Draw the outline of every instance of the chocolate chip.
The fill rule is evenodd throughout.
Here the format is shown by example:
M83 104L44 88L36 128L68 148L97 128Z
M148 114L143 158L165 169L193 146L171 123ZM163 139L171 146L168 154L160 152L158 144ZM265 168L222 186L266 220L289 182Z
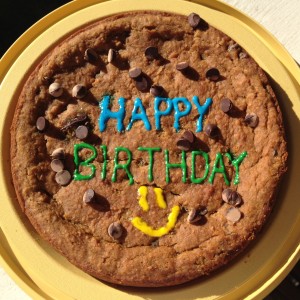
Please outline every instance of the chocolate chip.
M131 68L129 71L129 77L135 79L139 77L142 73L142 72L141 68L137 67L133 67L135 68Z
M136 78L135 83L137 89L143 92L147 91L149 87L148 86L148 80L143 76L139 76L141 77Z
M187 221L192 224L198 222L202 217L199 213L195 208L192 208L189 212L188 214Z
M87 138L88 134L88 130L87 126L83 125L81 125L77 127L75 131L75 134L78 139L83 140Z
M52 78L48 76L43 76L42 82L47 85L49 85L53 82L53 78Z
M229 51L229 52L234 50L238 48L240 46L236 43L229 45L227 50Z
M147 47L145 51L145 55L147 59L152 60L157 59L159 55L158 50L158 48L153 46L149 46L151 47Z
M220 105L221 110L225 113L229 113L232 109L233 106L231 100L227 98L225 98L221 100Z
M95 197L95 193L93 189L90 189L86 190L86 191L83 196L83 202L88 204L89 203L95 202L94 201Z
M107 60L109 63L113 62L114 58L115 60L116 54L116 53L114 49L109 49L108 54Z
M205 134L211 138L215 138L217 137L219 133L219 129L218 129L217 125L209 123L210 124L207 124L204 128L204 130Z
M38 118L36 122L36 126L37 130L41 132L45 130L47 126L47 120L43 117L42 116Z
M115 239L119 239L122 235L123 234L123 230L122 226L119 222L115 222L111 224L110 225L108 228L108 232L109 236Z
M258 124L258 117L255 113L251 113L246 115L244 120L245 124L252 128L255 128Z
M63 91L63 90L60 84L56 82L52 83L49 87L48 91L51 96L56 97L60 97L62 95Z
M64 186L68 184L71 180L71 175L68 170L63 170L61 171L57 173L56 172L55 179L56 181L59 185Z
M84 55L84 59L89 62L94 62L98 60L98 56L97 52L93 49L92 48L88 48L87 50L86 48Z
M64 131L65 131L74 126L77 125L84 123L87 119L87 116L84 114L80 114L73 118L69 120L68 120L67 124L62 127L61 130Z
M150 93L154 96L157 97L162 95L164 91L164 90L161 86L157 85L152 85L150 89Z
M199 15L195 13L191 13L188 17L188 22L191 27L194 28L198 27L201 21L201 19Z
M176 65L176 69L180 71L184 71L188 69L189 67L189 63L185 61L181 62L180 62Z
M58 159L53 159L51 162L50 166L53 171L57 173L61 171L63 171L64 167L64 165L62 161Z
M226 212L226 219L234 223L238 222L241 219L242 215L241 211L237 208L235 207L230 207Z
M84 85L80 84L78 84L74 86L72 90L72 96L79 99L83 98L87 93L87 89Z
M58 159L62 160L65 159L65 153L63 148L58 148L54 150L51 155L52 159Z
M195 137L192 131L188 130L187 130L183 133L182 137L188 141L192 144L194 141Z
M239 58L242 59L247 58L248 57L247 53L243 52L240 52L239 54Z
M191 131L187 130L183 133L183 134L181 138L178 140L176 144L179 149L182 150L187 151L191 149L194 141L194 135Z
M222 193L222 200L227 203L229 202L229 198L230 198L233 191L230 189L224 189Z
M240 194L233 190L228 188L229 189L224 189L222 193L222 200L227 203L233 206L239 206L242 202L242 198Z
M191 149L191 143L187 140L183 138L181 138L177 141L176 145L178 149L182 150L187 151Z
M199 210L199 214L203 216L207 214L208 212L207 208L203 208Z
M220 77L220 73L218 69L216 68L212 68L208 70L207 70L206 74L206 78L212 81L217 81Z

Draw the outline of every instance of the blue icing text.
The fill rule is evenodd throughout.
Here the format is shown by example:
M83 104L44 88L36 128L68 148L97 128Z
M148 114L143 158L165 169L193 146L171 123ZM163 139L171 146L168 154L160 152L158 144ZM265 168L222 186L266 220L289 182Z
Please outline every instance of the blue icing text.
M190 114L192 107L191 101L184 97L176 97L172 99L169 98L155 97L153 106L154 110L154 121L156 130L161 130L161 119L166 116L170 115L174 109L174 121L173 126L177 133L180 129L180 119ZM119 111L111 111L110 102L110 96L108 95L103 97L103 99L99 105L100 108L99 125L100 132L106 131L105 130L109 119L115 119L117 123L117 131L121 132L125 130L124 121L126 113L125 104L125 98L120 97L118 101L119 107ZM126 128L127 131L130 131L136 121L142 121L146 130L150 131L152 127L145 108L140 98L136 98L134 102L133 108L129 122ZM203 129L203 119L213 101L212 98L207 98L204 104L201 105L197 96L192 96L192 102L196 107L199 114L196 124L196 132L201 132ZM166 107L162 110L160 110L161 103L165 103ZM180 109L180 104L182 104L182 109Z
M173 106L172 100L168 98L165 98L155 97L154 102L154 112L155 122L155 126L157 130L161 130L161 124L160 120L162 116L165 116L170 114L172 110ZM162 111L159 109L160 105L162 102L166 102L167 106L167 108L163 111Z
M135 102L134 103L134 107L133 109L131 118L129 123L126 129L127 130L129 131L132 127L133 123L134 122L138 120L142 120L147 131L150 131L151 129L151 125L148 118L146 114L146 111L144 107L140 98L136 98ZM140 110L139 114L138 111L138 110Z
M194 104L195 104L200 115L197 121L197 127L196 132L201 132L203 129L203 125L202 127L203 121L203 117L206 112L207 112L209 107L212 103L212 98L207 98L203 106L199 103L199 99L197 96L193 96L192 100Z
M117 128L118 132L120 132L124 131L124 126L123 122L125 117L125 98L121 97L119 98L118 103L120 107L119 111L115 112L113 112L109 109L110 103L110 95L109 97L108 95L103 97L103 99L99 104L100 110L101 110L99 118L99 126L100 132L103 132L106 128L106 124L109 119L117 119Z
M177 132L180 128L179 119L189 114L191 110L192 106L190 102L189 102L187 98L177 97L172 100L174 109L175 110L174 119L174 125L173 125ZM181 102L185 105L186 109L182 111L179 108L178 102L179 103Z

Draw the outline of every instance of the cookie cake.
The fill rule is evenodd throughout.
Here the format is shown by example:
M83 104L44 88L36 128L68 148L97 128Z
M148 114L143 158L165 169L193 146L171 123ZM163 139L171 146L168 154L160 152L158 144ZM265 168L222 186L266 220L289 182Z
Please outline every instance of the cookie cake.
M28 77L19 97L11 130L11 167L15 189L22 209L40 236L72 263L91 275L102 280L122 285L150 287L177 285L208 274L225 265L245 249L260 231L272 209L280 181L286 170L287 150L281 113L276 97L264 72L245 50L229 37L205 22L198 14L192 13L188 16L152 11L124 13L104 18L77 31L50 50Z

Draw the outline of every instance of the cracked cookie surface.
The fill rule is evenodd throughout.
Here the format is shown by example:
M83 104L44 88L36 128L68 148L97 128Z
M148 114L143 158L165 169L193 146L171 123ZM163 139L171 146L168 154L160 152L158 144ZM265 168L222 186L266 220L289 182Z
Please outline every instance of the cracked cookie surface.
M199 28L191 28L185 16L154 12L139 12L108 17L79 31L63 41L48 53L28 78L19 97L11 130L11 155L13 180L20 205L39 234L71 262L88 273L102 280L124 285L141 286L166 286L179 284L207 274L224 265L242 251L261 229L272 208L279 182L286 169L287 152L281 113L275 96L265 74L250 56L229 37L209 25ZM203 131L196 132L199 112L193 104L190 113L179 120L180 130L174 129L174 111L160 118L161 129L157 130L153 93L161 93L161 97L172 99L185 98L192 104L192 96L197 96L202 106L207 98L212 98L212 103L203 117ZM123 122L126 128L131 120L136 98L140 98L152 130L147 130L142 118L133 122L131 129L118 132L117 121L111 118L106 123L106 128L101 133L98 126L102 100L107 96L110 112L120 111L119 98L125 98L125 114ZM96 168L93 176L87 180L76 180L72 177L69 183L61 173L52 170L53 152L60 148L64 150L63 168L73 175L77 172L85 177L91 174L91 167L75 164L74 146L84 142L94 148L84 147L77 153L81 162L89 158L95 148L95 157L90 163ZM157 237L146 234L134 226L132 219L138 216L153 229L164 227L173 207L181 208L175 223L168 233ZM184 181L183 168L170 168L167 183L166 150L171 164L180 164L185 154L186 176ZM141 195L137 192L141 186L147 187L148 210L139 202ZM147 151L140 151L139 147L161 149L153 153L152 180L149 180L150 156ZM233 183L238 170L231 162L244 152L248 154L239 165L238 184ZM161 188L166 207L160 208L154 188ZM115 166L129 163L128 152L132 155L128 169L134 181L131 185L126 170ZM36 122L39 117L44 117L47 127L38 131ZM215 81L207 72L215 67L221 75ZM197 179L206 177L200 184L191 181L194 154L194 174ZM133 78L136 69L129 73L134 68L141 68L143 80ZM242 198L236 206L231 203L233 191ZM211 136L212 129L205 126L212 124L218 127L217 136ZM224 98L229 99L225 112L219 107ZM95 193L88 199L83 197L90 188ZM219 155L224 163L225 172L221 172ZM51 83L58 83L53 92L49 93ZM165 112L167 103L161 103L160 110ZM181 112L187 108L181 103L177 106ZM221 195L227 189L232 190L226 197ZM195 222L191 211L199 213ZM80 125L84 127L79 134L75 132ZM155 47L159 54L155 54L149 47ZM193 132L188 136L182 138L185 132ZM78 85L83 85L87 91L82 91ZM116 152L121 147L129 150ZM55 164L54 169L59 170L59 164ZM88 129L88 137L82 134ZM213 169L215 174L209 182ZM185 140L180 145L178 139Z

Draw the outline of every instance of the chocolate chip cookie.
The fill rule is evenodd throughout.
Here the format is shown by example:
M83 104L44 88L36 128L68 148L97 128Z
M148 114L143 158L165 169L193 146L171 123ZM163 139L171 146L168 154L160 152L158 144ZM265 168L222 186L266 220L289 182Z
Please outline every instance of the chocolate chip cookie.
M20 94L11 128L11 166L14 184L20 205L38 233L71 262L86 272L102 280L123 285L151 287L176 285L210 273L236 257L258 234L272 209L279 183L286 170L287 152L282 117L277 99L264 72L252 58L231 38L208 24L196 13L185 16L152 11L126 13L108 17L81 29L61 42L45 55L28 77Z

